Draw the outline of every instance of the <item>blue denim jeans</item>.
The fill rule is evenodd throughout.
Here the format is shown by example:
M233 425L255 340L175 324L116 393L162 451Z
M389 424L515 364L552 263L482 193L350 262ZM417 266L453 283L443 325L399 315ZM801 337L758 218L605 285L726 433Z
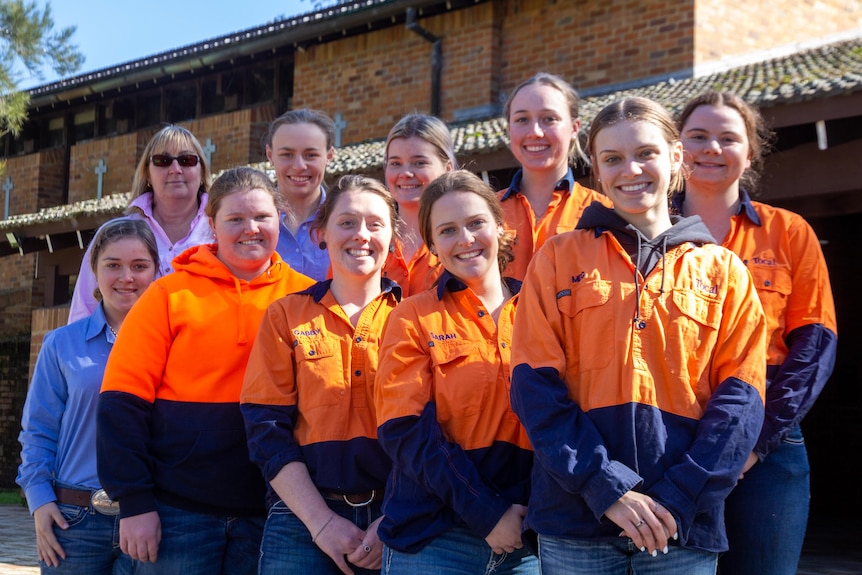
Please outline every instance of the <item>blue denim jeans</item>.
M720 572L730 575L792 575L796 573L806 532L810 501L810 468L801 428L797 426L766 459L755 464L733 490L726 501L725 519L730 550L719 559Z
M670 546L667 555L660 552L654 557L646 551L640 551L629 538L622 537L612 541L602 540L595 541L553 537L538 535L539 561L542 575L714 575L717 571L718 554L714 553L682 548L678 546Z
M155 563L136 563L135 575L254 575L257 571L257 566L264 521L263 517L230 517L197 513L173 507L159 501L157 505L161 524L162 537L158 550L158 557Z
M270 509L266 520L260 554L259 575L341 575L339 568L312 540L312 535L301 521L282 501L278 501ZM381 515L380 501L376 501L367 506L353 507L344 502L327 500L327 505L338 515L351 521L363 531ZM366 575L379 574L379 570L369 570L351 566L356 575Z
M386 546L384 549L382 573L386 575L407 575L424 574L447 575L538 575L538 559L524 547L512 553L495 554L484 539L465 528L453 528L437 537L417 553L405 553L394 550Z
M58 508L70 526L65 531L54 525L54 534L65 552L67 559L60 559L59 567L50 567L40 561L40 566L43 573L59 574L104 575L131 575L134 561L127 555L121 553L119 545L119 516L108 516L100 514L91 508L58 503Z

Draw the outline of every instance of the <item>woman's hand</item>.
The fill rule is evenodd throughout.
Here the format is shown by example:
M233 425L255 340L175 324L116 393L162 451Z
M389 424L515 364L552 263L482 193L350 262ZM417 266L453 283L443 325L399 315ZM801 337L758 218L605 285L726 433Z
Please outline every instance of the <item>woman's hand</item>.
M120 519L120 549L132 558L144 562L156 562L158 550L161 539L161 528L159 515L155 510L143 514Z
M50 567L59 567L60 559L66 559L65 552L55 536L53 528L55 524L61 529L68 529L68 524L55 502L52 501L34 510L34 516L38 558Z
M745 473L746 473L759 461L758 457L753 451L749 456L745 464L741 473L740 472L739 480L743 479Z
M318 533L313 540L316 545L333 560L341 571L346 575L355 575L347 563L349 554L354 555L357 549L362 548L365 533L350 521L338 515L333 512L323 527L319 529Z
M376 570L380 569L382 562L383 543L380 540L377 531L379 525L383 517L383 515L369 525L361 545L355 549L352 553L347 556L347 561L354 565L365 569Z
M654 556L660 551L666 553L668 540L672 538L677 539L678 531L675 520L669 511L649 496L633 491L628 491L606 511L604 515L624 530L620 535L627 535L642 551L647 550Z
M513 504L504 514L492 530L485 539L487 543L496 554L502 554L504 551L510 553L523 547L523 543L521 537L523 521L526 514L526 507L518 504Z

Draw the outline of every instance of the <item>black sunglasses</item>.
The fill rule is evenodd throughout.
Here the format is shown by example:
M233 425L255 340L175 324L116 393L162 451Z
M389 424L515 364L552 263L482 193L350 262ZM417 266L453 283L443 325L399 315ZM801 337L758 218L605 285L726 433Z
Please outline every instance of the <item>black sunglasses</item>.
M169 167L175 159L181 167L193 167L197 165L199 161L199 156L194 154L182 154L178 156L173 156L166 154L157 154L150 157L151 164L157 167Z

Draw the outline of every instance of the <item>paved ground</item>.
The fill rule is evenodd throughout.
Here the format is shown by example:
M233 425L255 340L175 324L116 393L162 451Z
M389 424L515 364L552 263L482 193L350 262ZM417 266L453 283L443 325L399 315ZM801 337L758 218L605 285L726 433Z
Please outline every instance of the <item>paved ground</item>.
M835 525L809 528L809 535L797 575L862 575L862 549L859 544L862 534L859 523L852 524L848 522L846 527ZM40 573L36 557L36 549L33 523L26 508L20 505L0 505L0 575L35 575Z

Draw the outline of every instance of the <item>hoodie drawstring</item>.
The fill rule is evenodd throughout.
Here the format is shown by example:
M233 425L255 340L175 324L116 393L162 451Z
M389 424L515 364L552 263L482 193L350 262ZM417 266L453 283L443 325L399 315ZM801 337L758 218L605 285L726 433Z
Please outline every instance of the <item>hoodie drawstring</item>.
M637 241L637 255L634 275L636 296L636 313L633 322L636 329L644 329L646 326L646 322L640 318L640 303L641 287L639 282L639 278L641 262L641 235L636 233Z

